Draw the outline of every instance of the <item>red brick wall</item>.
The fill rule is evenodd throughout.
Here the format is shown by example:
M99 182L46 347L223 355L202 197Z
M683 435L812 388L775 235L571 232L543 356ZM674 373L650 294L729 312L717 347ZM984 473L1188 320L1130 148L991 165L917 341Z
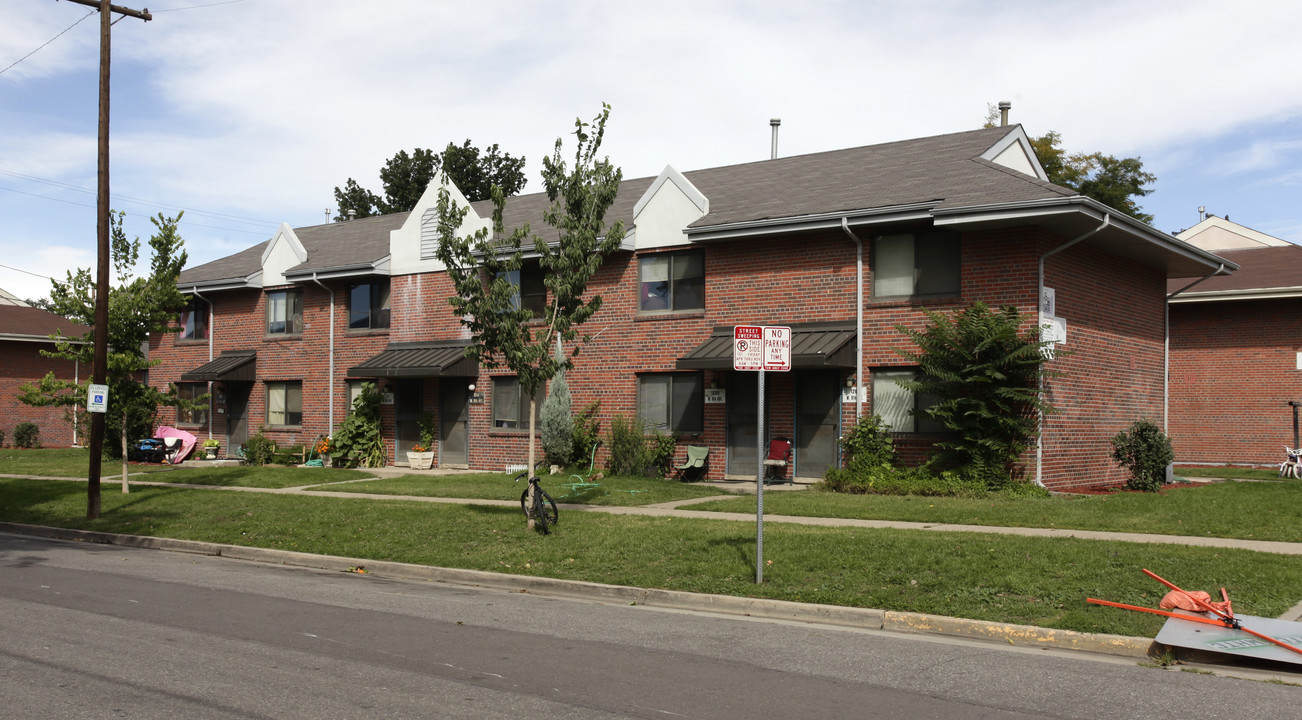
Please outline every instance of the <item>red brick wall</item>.
M0 378L0 431L4 431L4 444L12 447L14 426L22 422L35 422L39 429L39 441L45 447L67 447L73 445L73 428L63 408L27 406L18 400L21 385L37 382L52 370L59 379L72 380L76 377L74 361L44 358L38 350L54 350L52 345L33 342L0 341L0 367L5 368ZM84 444L87 428L82 427L77 439ZM84 382L89 374L89 367L83 369L80 378Z
M1297 357L1302 348L1302 319L1295 299L1276 299L1172 304L1170 311L1171 333L1171 371L1170 404L1171 432L1177 463L1274 465L1283 459L1283 445L1293 446L1293 409L1286 403L1302 400L1302 371L1297 370Z

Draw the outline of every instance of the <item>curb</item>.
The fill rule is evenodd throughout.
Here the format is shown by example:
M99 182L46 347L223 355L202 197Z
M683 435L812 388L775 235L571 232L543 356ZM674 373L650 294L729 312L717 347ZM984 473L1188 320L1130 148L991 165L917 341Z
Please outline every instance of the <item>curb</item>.
M902 633L929 634L1006 643L1015 646L1080 651L1142 659L1157 655L1163 647L1147 638L1081 632L905 612L611 585L599 583L429 566L185 540L119 534L0 522L0 533L207 555L246 561L346 572L363 566L370 575L618 603L797 622L814 623Z

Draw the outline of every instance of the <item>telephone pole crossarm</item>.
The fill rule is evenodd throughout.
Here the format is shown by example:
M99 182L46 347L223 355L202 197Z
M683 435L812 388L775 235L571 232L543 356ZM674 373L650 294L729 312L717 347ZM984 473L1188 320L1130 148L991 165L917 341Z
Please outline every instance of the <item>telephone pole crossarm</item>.
M110 4L109 8L112 12L148 21L152 20L152 16L149 12L147 8L139 11L128 8ZM70 2L96 8L100 8L102 3L98 0L67 0Z

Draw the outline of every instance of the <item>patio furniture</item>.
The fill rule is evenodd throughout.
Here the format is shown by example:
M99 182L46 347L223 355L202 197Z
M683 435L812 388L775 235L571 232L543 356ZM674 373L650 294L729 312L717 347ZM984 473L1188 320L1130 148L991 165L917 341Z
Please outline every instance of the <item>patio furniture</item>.
M764 468L763 483L768 484L775 484L793 482L791 478L787 476L787 470L792 458L792 442L786 438L772 438L769 443L768 453L763 461Z
M686 449L686 457L683 463L673 466L676 472L675 479L684 482L694 482L704 477L708 471L708 465L709 447L688 445Z

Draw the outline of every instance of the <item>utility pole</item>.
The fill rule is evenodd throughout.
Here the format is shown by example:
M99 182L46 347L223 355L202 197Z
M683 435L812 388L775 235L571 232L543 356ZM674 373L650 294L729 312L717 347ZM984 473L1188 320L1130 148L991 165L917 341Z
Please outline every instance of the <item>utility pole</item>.
M101 33L99 80L97 226L97 263L92 383L107 384L108 311L110 272L109 140L111 12L150 21L152 17L148 10L138 11L110 4L107 0L69 0L75 3L99 9ZM101 508L100 479L105 423L105 413L95 411L92 415L89 458L87 519L99 518Z

